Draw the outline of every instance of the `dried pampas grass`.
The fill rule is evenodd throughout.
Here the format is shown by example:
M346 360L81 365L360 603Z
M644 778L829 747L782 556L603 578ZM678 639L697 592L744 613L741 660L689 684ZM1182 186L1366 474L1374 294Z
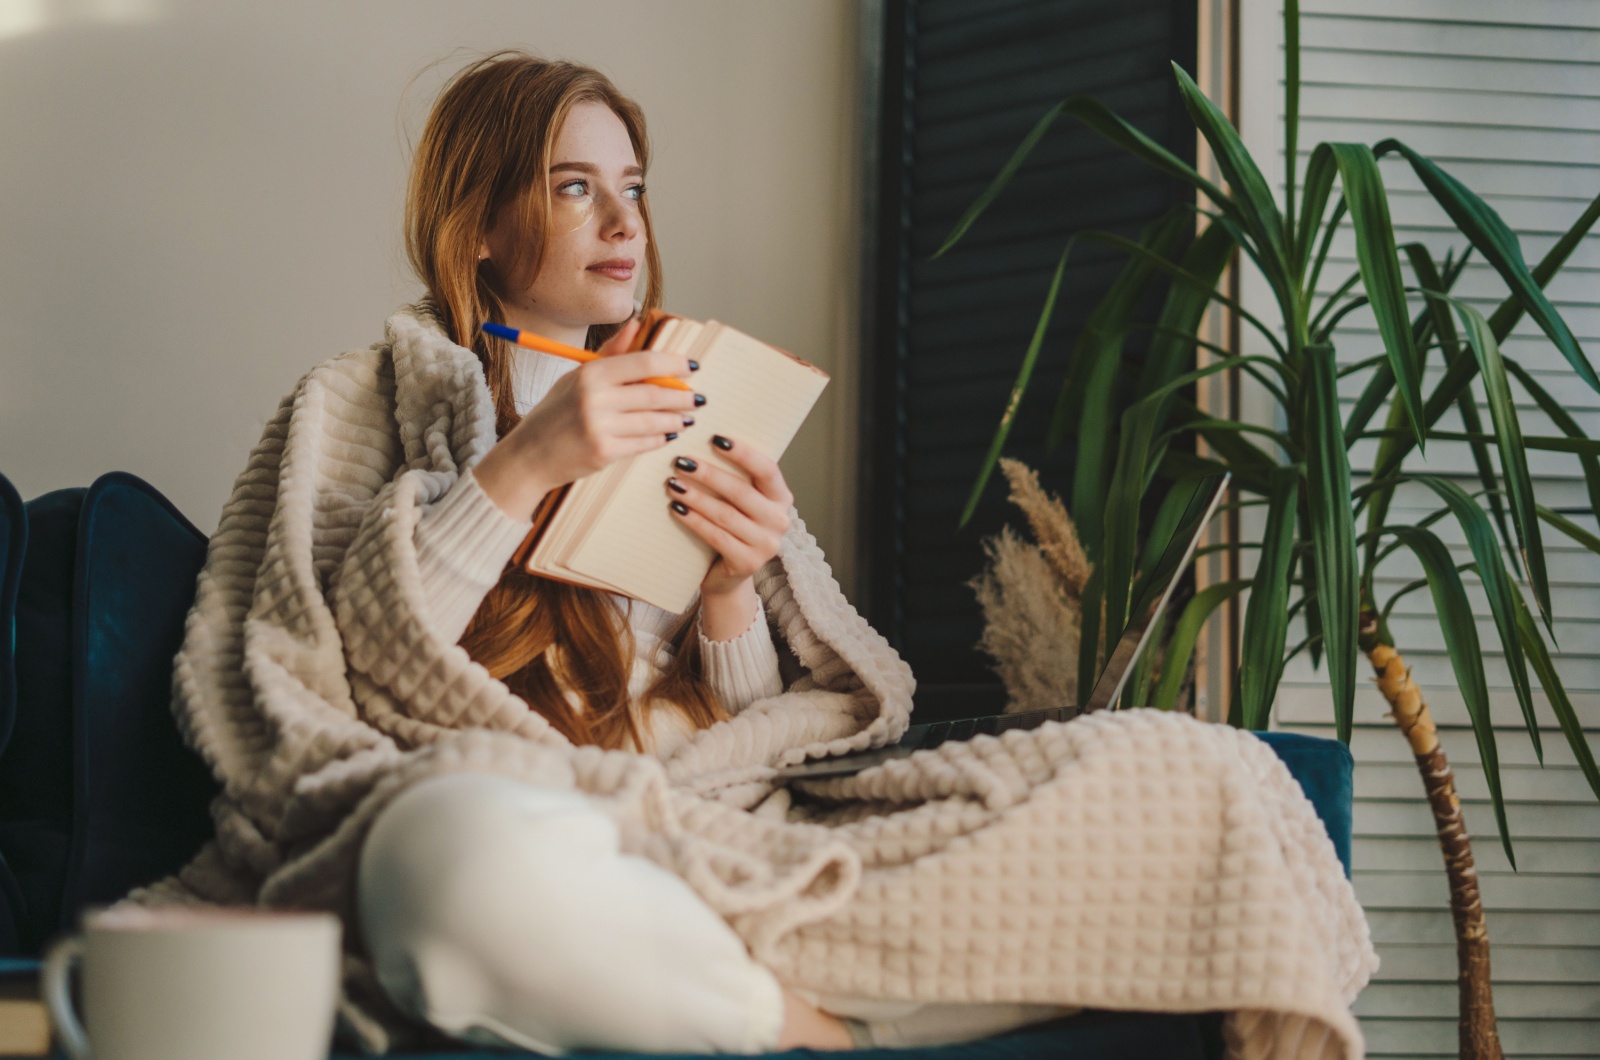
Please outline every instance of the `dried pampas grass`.
M1076 601L1071 599L1038 545L1021 538L1008 526L982 543L990 562L968 585L974 589L984 615L984 629L978 647L991 657L1008 693L1007 713L1058 707L1076 702L1079 613Z
M1082 590L1092 570L1072 521L1060 499L1041 488L1036 472L1018 460L1003 457L999 463L1012 488L1008 498L1024 512L1036 541L1025 540L1008 526L982 543L988 561L983 571L967 584L974 589L984 617L984 630L977 647L991 657L1008 693L1008 713L1051 708L1077 703L1077 676Z
M1092 569L1081 544L1075 525L1059 498L1045 492L1039 483L1037 472L1014 458L1001 458L999 464L1011 487L1008 499L1017 505L1026 516L1043 557L1048 560L1066 590L1074 600L1079 599Z

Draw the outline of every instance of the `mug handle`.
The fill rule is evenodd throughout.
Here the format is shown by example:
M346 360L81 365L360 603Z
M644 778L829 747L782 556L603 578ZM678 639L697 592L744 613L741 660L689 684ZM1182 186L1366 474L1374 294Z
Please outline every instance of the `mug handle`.
M80 935L73 935L59 940L53 944L45 958L41 972L41 987L51 1018L61 1042L71 1060L91 1060L87 1036L72 1006L69 981L72 966L81 961L84 951L84 938Z

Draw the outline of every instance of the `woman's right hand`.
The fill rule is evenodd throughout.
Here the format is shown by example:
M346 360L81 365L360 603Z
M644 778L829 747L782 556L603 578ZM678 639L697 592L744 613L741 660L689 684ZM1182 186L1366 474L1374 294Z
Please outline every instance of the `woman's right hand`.
M652 377L674 377L687 380L691 373L687 356L656 351L625 352L640 325L633 320L600 348L601 357L563 375L540 402L486 454L473 471L481 487L502 511L520 520L528 520L542 498L553 489L600 470L620 458L664 447L668 435L692 423L695 394L639 381Z

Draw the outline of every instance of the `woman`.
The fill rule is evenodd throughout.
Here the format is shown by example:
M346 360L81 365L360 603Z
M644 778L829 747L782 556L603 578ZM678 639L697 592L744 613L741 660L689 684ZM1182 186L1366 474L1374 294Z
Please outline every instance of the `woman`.
M692 380L696 365L681 355L624 352L637 331L634 294L643 274L645 309L658 304L663 279L644 186L647 146L641 110L594 70L502 52L464 68L440 96L417 151L408 196L408 251L449 335L479 352L496 406L501 439L422 520L416 532L425 588L446 637L466 626L461 646L576 743L670 754L693 732L782 690L777 655L752 576L778 554L792 499L777 463L733 438L714 441L750 479L684 460L663 469L663 505L717 553L694 608L680 617L643 603L502 569L545 493L630 455L645 457L693 426L699 395L639 382L655 375ZM577 800L499 779L451 776L415 787L378 818L363 854L360 899L363 926L385 988L404 1009L456 1034L535 1047L745 1051L804 1046L845 1049L868 1035L785 990L749 957L738 937L675 876L642 859L594 858L568 829L605 831L606 821ZM478 326L490 319L608 355L583 365L484 338ZM489 877L515 882L520 917L507 918L489 902L449 909L453 885L480 891ZM975 1037L1019 1018L1016 1006L1000 1006L965 1031ZM431 870L445 852L454 869L447 878Z

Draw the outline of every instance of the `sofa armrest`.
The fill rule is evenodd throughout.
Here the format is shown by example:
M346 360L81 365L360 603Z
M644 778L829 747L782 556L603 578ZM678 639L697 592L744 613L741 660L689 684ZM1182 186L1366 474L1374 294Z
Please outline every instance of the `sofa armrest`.
M1279 756L1306 793L1327 830L1348 878L1351 871L1353 792L1353 758L1348 748L1338 740L1284 732L1256 732Z

